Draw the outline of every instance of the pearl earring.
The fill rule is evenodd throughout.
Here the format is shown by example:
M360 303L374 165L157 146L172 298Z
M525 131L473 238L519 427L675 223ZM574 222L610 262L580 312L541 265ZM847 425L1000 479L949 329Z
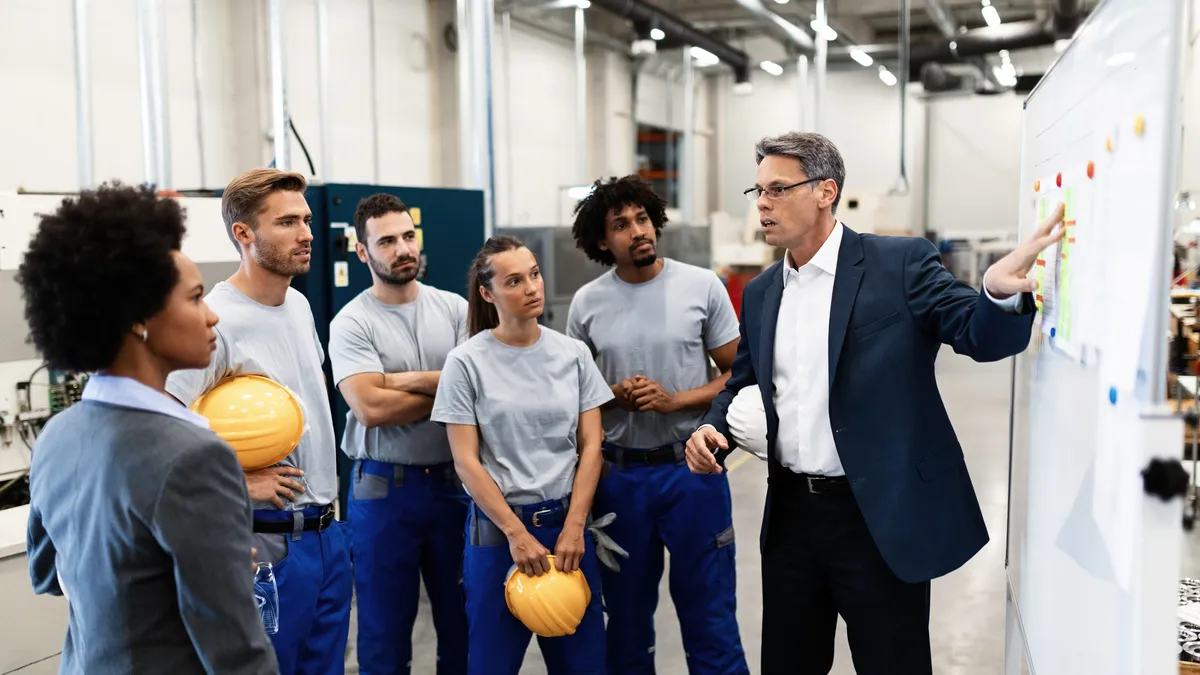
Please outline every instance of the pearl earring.
M141 338L143 343L147 342L148 338L148 329L144 328L143 329L141 334Z

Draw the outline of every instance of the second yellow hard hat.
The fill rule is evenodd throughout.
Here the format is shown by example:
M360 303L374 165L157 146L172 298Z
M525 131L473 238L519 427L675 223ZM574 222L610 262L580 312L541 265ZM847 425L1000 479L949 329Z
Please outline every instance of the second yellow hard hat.
M510 572L505 585L506 602L510 612L530 630L541 637L557 637L573 634L583 618L591 597L590 588L582 572L577 569L570 573L561 572L554 567L554 555L549 555L551 571L538 576L529 576L514 567Z

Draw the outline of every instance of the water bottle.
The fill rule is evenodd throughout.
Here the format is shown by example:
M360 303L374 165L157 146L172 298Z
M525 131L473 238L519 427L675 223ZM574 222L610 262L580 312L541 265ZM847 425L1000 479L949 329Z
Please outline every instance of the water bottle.
M272 635L278 633L278 594L276 581L271 563L267 562L258 562L256 570L254 584L254 590L255 598L266 633Z

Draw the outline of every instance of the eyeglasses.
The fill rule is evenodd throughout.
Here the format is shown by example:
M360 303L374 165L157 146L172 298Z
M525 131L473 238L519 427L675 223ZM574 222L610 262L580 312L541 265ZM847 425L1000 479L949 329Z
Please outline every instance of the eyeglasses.
M777 199L782 197L789 190L804 185L825 180L825 178L810 178L810 179L790 185L782 186L769 186L765 188L754 187L747 189L743 193L749 202L756 202L764 192L771 199Z

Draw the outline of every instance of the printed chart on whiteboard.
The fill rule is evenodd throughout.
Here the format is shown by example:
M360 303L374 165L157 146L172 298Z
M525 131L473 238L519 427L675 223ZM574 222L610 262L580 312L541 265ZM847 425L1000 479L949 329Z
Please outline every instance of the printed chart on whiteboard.
M1074 143L1037 165L1033 186L1039 223L1049 217L1061 203L1064 207L1062 240L1039 255L1032 273L1039 285L1035 297L1041 330L1051 337L1056 350L1082 362L1097 363L1106 349L1114 358L1106 369L1123 387L1132 385L1137 366L1128 356L1137 354L1147 305L1145 297L1124 297L1131 303L1123 306L1118 300L1143 284L1128 284L1128 275L1153 275L1146 262L1153 260L1153 252L1143 245L1155 241L1146 237L1121 237L1128 227L1135 227L1139 217L1120 207L1120 200L1112 199L1112 190L1133 190L1148 177L1134 175L1134 169L1144 172L1154 162L1145 162L1147 151L1160 141L1162 125L1147 121L1147 115L1137 114L1102 125L1080 135ZM1109 321L1108 312L1121 312L1122 321ZM1130 320L1128 310L1134 310L1138 319Z

